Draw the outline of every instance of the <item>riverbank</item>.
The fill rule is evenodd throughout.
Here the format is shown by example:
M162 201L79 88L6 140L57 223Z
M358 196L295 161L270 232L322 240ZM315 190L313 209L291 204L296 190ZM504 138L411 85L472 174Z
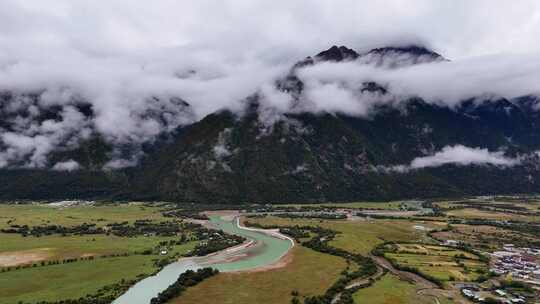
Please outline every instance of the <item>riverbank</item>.
M194 270L205 267L211 267L223 272L261 271L283 267L292 259L288 254L294 245L294 241L276 231L264 231L264 229L254 229L241 226L239 216L235 213L229 212L225 215L212 213L208 222L214 229L219 229L227 233L241 236L249 240L242 244L202 257L183 258L176 262L168 265L161 271L155 275L139 282L133 286L123 295L112 303L115 304L147 304L150 299L173 283L180 274L188 270Z
M237 229L266 235L270 237L288 241L291 247L274 261L268 264L246 269L233 270L228 272L260 272L267 271L284 267L292 261L293 257L290 250L296 245L294 239L279 232L279 229L263 229L244 226L244 220L239 212L234 210L232 211L229 210L225 211L210 211L203 213L207 216L214 219L217 217L225 221L234 222ZM263 242L258 242L248 238L248 241L244 243L207 256L208 258L212 259L210 263L202 263L206 267L211 267L216 264L225 263L230 263L249 258L253 256L249 251L257 251L257 246L264 246ZM217 226L210 220L208 221L198 221L202 224L213 229L220 229L221 227ZM226 256L230 254L234 253L239 253L234 256ZM220 257L222 260L218 260Z
M249 227L245 226L241 217L237 217L237 224L239 228L251 231L261 232L275 237L287 240L291 242L291 248L286 252L275 262L268 265L244 271L251 272L263 272L267 271L281 268L285 267L292 262L293 258L292 250L296 245L295 240L279 232L279 229L262 229Z

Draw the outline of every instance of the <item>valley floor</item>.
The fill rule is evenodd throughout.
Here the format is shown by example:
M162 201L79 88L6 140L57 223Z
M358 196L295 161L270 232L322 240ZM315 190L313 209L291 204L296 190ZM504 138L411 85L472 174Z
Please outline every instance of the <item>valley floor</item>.
M341 304L345 303L404 304L412 303L429 304L472 303L464 291L469 289L480 296L507 300L521 298L529 304L539 299L538 289L517 276L510 282L507 276L494 274L491 270L501 264L500 252L512 253L537 265L540 261L540 234L537 229L540 201L513 199L487 201L469 200L432 202L401 202L243 207L242 223L248 227L277 229L296 240L296 244L276 268L217 274L187 288L167 303L269 303ZM39 204L21 205L0 205L0 303L15 303L34 304L42 301L46 303L79 298L112 300L136 282L183 256L191 255L198 250L203 254L225 249L235 244L233 240L210 231L201 210L172 205L160 205L144 203L79 205L69 207ZM531 271L529 281L534 279Z

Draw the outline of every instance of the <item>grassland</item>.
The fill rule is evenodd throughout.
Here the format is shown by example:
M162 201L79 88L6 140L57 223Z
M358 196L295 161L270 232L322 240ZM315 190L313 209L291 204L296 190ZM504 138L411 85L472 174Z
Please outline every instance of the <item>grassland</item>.
M417 244L399 244L395 245L386 245L391 248L390 252L385 253L385 257L401 267L415 268L422 273L435 278L441 281L473 281L483 274L487 272L487 266L484 262L480 261L478 256L472 254L464 251L448 247Z
M513 231L497 227L482 225L477 225L453 224L451 230L438 232L434 233L433 236L439 240L456 240L471 245L479 250L491 252L499 250L502 250L503 244L508 243L512 243L519 247L527 247L539 243L538 239L533 235L522 232Z
M366 303L367 304L429 304L433 303L433 298L427 296L417 295L416 290L416 286L406 281L401 280L396 276L389 274L385 274L380 280L375 282L372 286L358 291L353 295L354 302L358 304Z
M414 225L423 225L426 229L435 228L441 228L447 224L435 222L427 222L423 223L400 220L353 221L337 220L323 220L293 219L274 217L269 216L262 218L249 218L249 222L255 222L264 225L291 226L298 225L306 225L319 226L341 232L329 245L349 251L365 255L378 245L386 241L429 241L425 231L415 229Z
M436 202L436 206L437 205L442 208L448 208L460 206L471 205L486 206L487 202L487 206L495 208L503 209L506 207L503 205L510 205L515 207L524 208L532 212L540 211L540 201L536 201L532 200L526 201L522 199L511 200L507 199L494 199L496 200L484 201L466 200L452 201L448 201Z
M0 204L0 228L5 228L12 224L35 226L52 224L66 226L72 226L79 225L83 223L94 223L98 226L103 226L110 223L121 222L127 221L131 223L137 220L147 219L152 220L166 220L160 212L160 208L145 206L138 204L119 204L100 206L52 207L48 205L26 204L28 205L4 205Z
M480 210L472 208L465 208L463 209L452 210L446 212L447 216L460 218L471 219L482 219L505 220L525 221L529 222L536 222L540 221L540 216L524 215L520 214L516 214L505 212Z
M37 260L54 260L70 258L75 258L83 256L97 256L140 252L147 249L151 249L158 245L160 241L164 241L174 239L170 237L136 237L130 238L107 235L62 236L24 237L13 234L0 234L0 266L2 266L2 258L14 255L22 251L27 253L38 252L41 258Z
M8 234L0 233L0 266L14 266L13 257L19 255L20 264L28 263L45 260L53 260L93 255L98 256L104 255L132 253L154 248L159 242L174 239L170 237L119 237L112 235L87 235L79 236L75 235L65 236L56 235L36 237L32 236L24 237L17 234ZM100 227L110 223L127 222L131 223L137 220L146 219L156 221L168 220L160 213L160 208L135 204L95 206L53 207L46 205L29 204L27 205L0 205L0 228L5 228L13 224L34 226L45 225L60 225L69 227L79 225L83 223L93 223ZM25 255L29 259L20 259L20 255Z
M323 294L337 279L341 271L347 266L343 259L333 256L316 252L305 247L297 246L292 249L292 260L286 267L262 272L223 273L204 281L198 285L189 289L172 303L193 304L241 304L264 303L271 304L276 303L290 303L292 290L296 290L303 296Z
M0 303L34 303L40 301L56 301L70 299L77 299L96 292L105 286L125 281L136 279L138 275L153 273L157 268L152 260L165 258L163 256L135 254L148 249L154 249L161 241L178 240L178 237L139 236L135 237L122 237L104 234L86 235L72 235L22 236L18 234L0 233L0 266L7 267L22 264L33 264L38 266L18 269L10 267L10 271L0 272ZM6 227L13 224L34 226L49 225L75 226L84 223L94 223L99 227L110 223L129 222L146 219L156 222L170 220L161 215L159 208L133 204L126 205L58 207L31 204L33 205L0 205L0 227ZM199 242L194 241L170 247L169 256L183 254L192 249ZM48 265L47 260L57 261L98 255L93 260L81 259L74 262ZM110 255L127 254L117 258Z
M56 301L66 299L74 299L97 292L102 287L118 282L123 279L128 280L134 279L140 274L151 274L155 269L151 260L156 256L135 255L127 257L111 258L104 258L88 261L23 269L15 271L0 273L0 304L16 303L20 301L33 303L39 300Z

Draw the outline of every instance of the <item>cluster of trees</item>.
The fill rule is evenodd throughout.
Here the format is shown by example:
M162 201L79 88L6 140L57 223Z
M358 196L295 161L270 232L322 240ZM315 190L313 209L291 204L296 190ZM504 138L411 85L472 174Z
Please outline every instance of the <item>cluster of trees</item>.
M333 206L289 206L267 205L262 206L254 206L243 210L248 213L279 213L300 212L332 212L339 207Z
M433 213L429 214L429 216L433 216L437 217L441 216L445 216L444 210L440 208L439 205L432 203L434 202L428 201L426 201L422 203L422 207L427 209L431 209Z
M316 296L308 297L304 300L304 304L330 304L337 294L342 294L336 304L345 304L351 303L352 297L346 295L346 286L351 282L356 279L373 275L377 272L377 268L375 264L370 258L328 245L328 244L337 234L337 232L319 227L313 227L312 232L318 235L307 242L303 242L302 245L319 252L341 257L358 265L358 270L344 272L340 278L321 296Z
M166 303L170 300L180 295L184 292L186 288L196 285L205 279L215 275L219 273L219 271L211 268L203 268L196 271L189 270L185 272L180 275L176 282L171 285L166 289L158 294L158 296L151 299L150 304L161 304Z
M10 225L10 228L1 229L0 231L3 233L20 234L25 237L30 235L31 236L39 237L45 235L61 234L62 235L75 234L80 235L97 234L101 234L105 233L104 229L100 227L96 227L96 224L83 223L83 224L76 226L71 227L67 227L59 225L52 225L36 226L30 227L27 225Z
M411 217L397 216L389 215L373 214L369 213L357 212L355 215L359 217L367 217L375 219L401 219L403 220L412 219Z
M397 263L394 259L387 259L392 265L395 268L399 270L413 273L437 285L438 287L443 288L443 282L439 279L435 277L420 271L418 268L408 266Z
M289 227L279 228L279 232L283 234L287 235L293 238L298 242L300 239L309 238L311 234L307 231L298 226L293 226L295 227Z
M247 220L245 221L244 222L245 226L261 229L280 229L281 227L282 226L272 225L262 225L258 223L254 222L251 222ZM248 216L251 218L255 217L259 217L259 215L255 215L257 216Z
M171 209L173 210L167 210L162 212L162 215L165 217L179 218L186 219L190 218L191 219L205 220L209 220L208 216L199 212L200 211L195 211L191 209L189 210L175 209Z
M133 225L129 225L127 222L119 223L114 223L107 226L109 233L117 236L126 237L131 237L143 235L172 236L174 236L180 233L184 230L182 226L177 222L172 221L158 222L154 222L147 220L136 220Z
M274 216L284 218L290 218L294 219L301 218L327 219L331 220L338 219L346 219L346 215L342 213L322 212L323 213L315 212L309 212L307 213L282 213L274 214Z
M190 256L203 256L235 246L240 244L244 242L245 238L236 235L232 235L226 234L220 231L214 230L209 230L214 232L208 235L208 238L198 244L191 252Z
M0 232L5 233L20 234L25 237L30 236L40 237L46 235L52 235L59 234L64 236L69 235L81 235L110 234L123 237L130 237L144 235L174 236L181 232L184 228L177 222L170 221L154 223L148 220L136 220L132 226L127 222L117 223L113 223L103 227L98 227L93 223L84 223L80 225L69 227L58 225L32 226L24 225L12 225L8 228L1 229Z
M456 202L451 206L444 210L457 210L462 209L469 208L486 211L496 211L515 214L526 215L539 215L539 212L532 211L522 206L517 206L512 204L506 203L500 203L494 204L491 202L474 202L463 201L459 202Z
M346 289L342 292L339 298L335 303L336 304L355 304L355 302L353 298L353 294L357 292L358 290L369 287L375 282L381 278L383 276L381 276L374 279L369 279L368 282L354 286L354 287Z
M533 293L534 289L528 285L522 282L511 280L503 280L505 281L501 281L501 288L505 289L509 289L515 292L520 292Z

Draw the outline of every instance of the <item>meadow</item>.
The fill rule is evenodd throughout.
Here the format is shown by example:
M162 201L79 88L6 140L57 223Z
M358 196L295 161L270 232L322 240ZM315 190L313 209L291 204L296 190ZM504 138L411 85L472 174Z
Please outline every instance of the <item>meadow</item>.
M524 221L529 222L536 222L540 221L540 216L529 215L517 214L507 212L499 211L490 211L482 210L471 208L465 208L463 209L451 210L446 212L447 216L468 219L481 219L504 220Z
M401 267L414 268L420 272L441 281L474 281L487 272L487 267L486 263L481 261L478 256L464 251L448 247L419 244L392 244L385 247L390 249L384 255L385 257Z
M34 261L67 259L68 258L77 258L85 256L120 255L121 254L132 254L156 247L162 241L177 239L173 237L146 237L142 236L129 238L110 235L106 235L60 236L56 235L37 237L30 236L25 237L15 234L4 234L0 233L0 266L13 266L2 263L9 257L23 254L36 257ZM194 247L192 243L190 247Z
M193 249L199 241L190 241L181 245L167 246L168 250L167 256L158 255L154 248L160 248L160 242L173 240L178 241L179 236L162 237L153 235L126 237L103 234L88 234L84 235L68 234L64 236L59 234L35 236L31 235L25 236L15 233L0 233L0 303L34 303L40 301L59 301L84 297L88 294L94 294L103 287L113 284L134 280L152 273L158 269L156 261L172 256L182 255ZM30 226L59 225L70 227L88 223L104 226L111 223L127 222L132 223L138 220L148 220L158 222L172 220L161 215L160 208L135 204L95 206L54 207L47 205L31 204L27 205L0 205L0 228L5 228L11 225L26 225ZM113 293L122 289L110 288L108 292Z
M34 226L47 225L75 226L84 223L93 223L99 226L104 226L111 223L117 223L126 221L131 223L137 220L147 219L156 221L167 220L162 215L159 208L133 203L131 204L114 204L99 206L85 206L57 207L41 204L30 204L10 205L0 204L0 228L6 228L13 224Z
M101 258L72 263L29 268L0 273L0 303L5 304L17 303L20 301L34 303L38 300L54 301L74 299L95 293L102 287L124 280L135 280L139 274L152 274L156 269L152 261L156 256L133 255L135 256L108 258Z
M442 241L449 240L454 240L469 244L478 249L483 251L490 252L501 250L503 249L503 244L512 243L519 247L529 247L532 245L540 243L534 235L523 232L509 230L497 227L482 225L477 225L453 224L451 230L437 232L433 234L435 238Z
M375 282L372 286L359 290L353 294L353 299L356 304L430 304L434 302L433 297L418 295L416 286L406 281L400 280L397 276L390 274L386 274L379 280ZM444 303L444 301L439 300L440 303Z
M335 282L346 265L345 261L341 258L330 255L319 253L305 247L295 246L291 252L291 260L285 267L266 271L227 273L222 273L206 280L194 287L188 289L183 295L171 303L181 304L241 304L264 303L272 304L288 303L292 300L291 292L296 291L302 296L320 295Z
M431 241L424 230L418 230L413 226L422 225L427 230L431 229L442 228L447 224L440 222L419 222L403 220L380 220L368 221L360 220L356 221L336 220L291 219L268 216L263 218L249 218L248 221L259 224L269 226L275 225L280 226L308 225L315 226L319 226L340 232L330 243L330 245L352 252L367 255L377 246L387 241Z

